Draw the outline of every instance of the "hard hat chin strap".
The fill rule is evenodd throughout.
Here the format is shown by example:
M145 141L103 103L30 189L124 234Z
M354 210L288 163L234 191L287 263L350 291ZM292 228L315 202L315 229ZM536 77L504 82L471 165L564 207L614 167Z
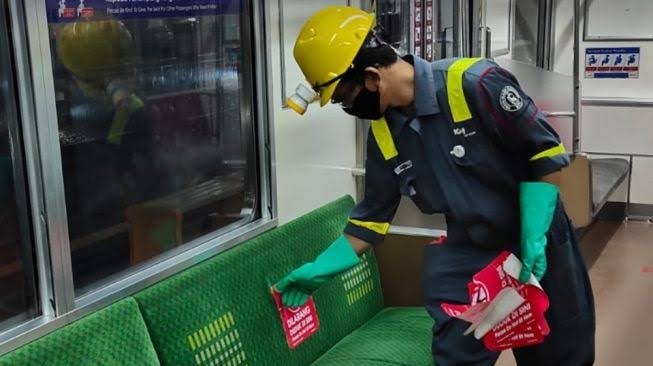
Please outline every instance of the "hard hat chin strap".
M346 71L339 75L331 79L326 82L321 84L317 83L316 84L312 86L312 88L315 92L319 93L322 88L326 87L343 78L348 71L352 69L355 66L352 64Z

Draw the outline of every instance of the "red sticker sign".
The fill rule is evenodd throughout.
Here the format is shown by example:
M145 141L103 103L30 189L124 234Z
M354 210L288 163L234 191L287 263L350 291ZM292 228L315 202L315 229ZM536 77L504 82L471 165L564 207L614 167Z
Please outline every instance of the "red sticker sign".
M319 322L313 298L311 296L306 304L302 306L293 308L285 307L282 305L281 294L273 288L271 291L280 314L287 342L290 349L294 349L307 339L319 329Z

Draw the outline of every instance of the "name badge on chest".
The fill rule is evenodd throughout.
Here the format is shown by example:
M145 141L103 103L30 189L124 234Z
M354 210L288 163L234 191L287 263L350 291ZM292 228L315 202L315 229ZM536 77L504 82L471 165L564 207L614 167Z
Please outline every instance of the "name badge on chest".
M412 168L413 164L411 160L408 160L398 165L394 170L395 174L399 175L411 168Z

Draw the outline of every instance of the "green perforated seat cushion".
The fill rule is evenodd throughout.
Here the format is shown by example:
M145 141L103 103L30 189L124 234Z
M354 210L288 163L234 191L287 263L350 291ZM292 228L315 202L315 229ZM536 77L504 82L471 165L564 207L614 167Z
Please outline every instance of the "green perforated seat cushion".
M359 329L346 337L313 364L313 366L376 366L387 365L422 366L433 366L433 360L431 352L431 329L434 322L423 308L386 308Z
M371 252L364 255L364 259L358 266L326 284L314 294L321 329L292 352L287 345L278 312L269 291L270 284L275 283L291 270L316 256L341 234L353 204L351 197L345 197L214 257L137 294L137 299L162 364L169 365L301 365L308 365L334 345L342 338L374 316L383 307L377 267Z
M23 366L46 365L51 366L144 365L159 365L158 359L148 334L146 327L135 300L130 297L79 320L12 352L0 358L0 366Z

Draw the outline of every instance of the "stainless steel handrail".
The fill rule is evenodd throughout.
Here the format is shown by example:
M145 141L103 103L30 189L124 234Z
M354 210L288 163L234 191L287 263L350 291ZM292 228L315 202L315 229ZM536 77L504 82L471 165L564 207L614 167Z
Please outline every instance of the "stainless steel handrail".
M543 115L546 117L574 117L576 116L576 112L574 111L542 111Z
M437 229L431 229L415 227L402 226L398 226L392 225L389 231L390 234L410 236L415 236L432 238L436 238L447 234L447 230Z
M653 107L653 98L634 98L612 97L583 97L581 100L581 104L587 106L608 106L631 107Z
M639 153L620 153L608 152L602 151L604 152L592 151L583 151L583 153L588 155L607 156L615 156L632 157L636 157L653 158L653 154Z

